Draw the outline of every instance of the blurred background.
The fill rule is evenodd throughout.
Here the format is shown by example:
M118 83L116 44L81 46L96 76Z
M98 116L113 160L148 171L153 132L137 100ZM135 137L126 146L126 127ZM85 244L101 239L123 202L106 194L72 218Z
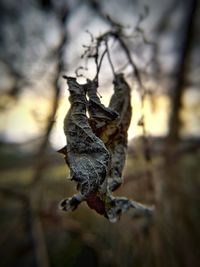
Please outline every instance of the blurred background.
M139 0L111 0L107 1L93 0L0 0L0 158L0 267L60 267L101 266L105 267L142 266L182 267L199 265L200 235L199 225L200 217L200 77L200 6L198 0ZM94 78L95 66L93 62L81 57L86 46L90 44L92 39L114 28L106 15L116 22L122 25L127 36L124 40L132 60L137 68L138 74L134 72L124 53L116 42L110 43L111 55L116 72L122 71L132 89L132 102L133 116L128 134L129 142L126 165L124 171L124 184L116 191L116 195L128 197L145 204L156 206L153 218L134 218L129 214L123 215L118 223L112 224L89 208L84 202L75 212L66 213L58 209L59 200L76 193L75 184L68 179L69 171L62 156L55 152L67 144L63 131L63 119L69 107L67 86L62 74L74 76L78 67L83 77L78 78L81 83L87 78ZM103 103L107 105L112 92L112 72L105 58L99 77L99 91Z

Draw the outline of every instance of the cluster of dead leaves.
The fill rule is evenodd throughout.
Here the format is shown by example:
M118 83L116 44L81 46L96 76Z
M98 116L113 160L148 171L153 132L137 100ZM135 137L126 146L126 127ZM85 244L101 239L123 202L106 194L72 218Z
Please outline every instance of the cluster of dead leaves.
M97 93L98 83L96 80L87 80L87 84L79 84L75 78L71 77L66 77L69 89L70 95L69 99L71 106L64 120L64 130L67 141L67 146L60 150L65 156L66 163L69 167L71 180L76 181L78 193L71 197L61 201L60 206L63 210L75 210L82 201L86 201L90 208L103 215L112 222L117 221L121 214L133 208L134 212L145 214L150 214L152 209L127 198L113 196L112 192L118 188L123 182L122 174L126 159L127 143L127 132L130 124L132 111L131 104L130 88L122 73L116 74L113 82L114 88L114 92L110 100L109 106L105 107L102 103ZM89 113L89 117L85 114Z

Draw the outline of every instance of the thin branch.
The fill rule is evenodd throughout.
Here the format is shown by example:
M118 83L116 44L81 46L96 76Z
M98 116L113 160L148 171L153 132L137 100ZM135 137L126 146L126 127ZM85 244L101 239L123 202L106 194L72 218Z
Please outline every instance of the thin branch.
M121 46L121 47L124 51L124 53L125 53L130 64L132 66L133 72L136 78L141 89L144 89L144 87L142 83L142 79L141 79L139 71L136 65L133 60L129 50L127 46L124 41L118 33L113 33L113 34L115 37L119 42Z
M96 63L97 69L96 74L94 78L94 80L97 80L98 82L98 78L100 70L102 65L103 59L107 51L106 49L105 49L101 56L99 63ZM96 60L95 62L97 62Z
M49 137L55 121L55 117L57 110L59 102L61 90L59 83L60 75L63 69L64 64L63 59L63 51L67 41L67 36L65 28L65 25L64 20L61 24L62 31L62 35L60 43L57 49L56 56L57 64L55 72L55 78L53 82L54 93L53 100L52 108L47 125L44 136L43 140L40 146L36 156L37 161L34 175L32 179L33 184L40 180L42 173L42 171L44 164L46 149L48 145L49 139Z
M115 73L114 67L112 62L110 53L108 45L108 40L106 40L105 45L106 43L107 54L108 60L110 64L113 75L115 77L116 74Z

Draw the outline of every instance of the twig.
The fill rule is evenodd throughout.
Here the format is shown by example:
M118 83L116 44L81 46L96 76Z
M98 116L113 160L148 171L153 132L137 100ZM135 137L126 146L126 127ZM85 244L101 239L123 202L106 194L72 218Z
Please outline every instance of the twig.
M59 83L60 73L62 72L64 63L63 62L63 50L65 46L67 41L67 37L65 29L65 21L62 21L61 25L62 31L62 35L61 40L56 53L57 64L55 72L55 78L53 82L54 93L53 100L53 104L51 112L49 116L49 118L45 132L43 140L40 146L36 156L37 161L34 175L32 179L33 184L40 180L42 174L41 170L43 169L43 165L44 163L46 150L48 143L50 134L55 121L55 117L57 110L59 102L61 89Z
M106 43L107 54L108 60L110 64L113 75L115 78L115 72L114 67L112 62L110 53L108 45L108 41L107 39L105 43Z
M98 82L98 78L101 67L103 60L104 57L107 51L105 50L107 49L105 49L101 56L99 63L98 63L98 60L95 60L95 62L97 62L96 64L97 68L96 74L93 80L97 80Z

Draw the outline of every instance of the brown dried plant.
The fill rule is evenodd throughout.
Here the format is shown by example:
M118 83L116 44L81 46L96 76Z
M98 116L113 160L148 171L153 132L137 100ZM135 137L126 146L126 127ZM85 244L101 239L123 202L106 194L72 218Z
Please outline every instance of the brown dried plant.
M114 197L111 193L115 190L122 184L123 180L122 172L125 164L127 149L127 132L130 124L132 112L131 101L131 89L126 81L123 73L115 73L113 64L111 60L108 45L108 39L113 38L118 40L126 55L130 55L128 49L123 41L121 36L122 32L121 28L117 28L116 32L114 31L107 32L96 39L92 38L92 45L87 47L84 56L93 57L97 66L95 78L92 80L87 79L86 84L79 84L75 78L64 76L68 84L70 95L69 100L71 105L64 121L64 131L67 141L67 146L60 150L65 156L66 162L70 170L70 178L77 183L77 187L78 193L71 197L61 201L60 206L62 210L75 210L82 201L86 201L89 207L107 218L112 222L117 221L122 213L132 210L134 214L151 215L153 208L145 206L132 200L122 197ZM105 107L102 103L97 93L98 83L98 78L102 61L106 53L114 76L113 82L114 86L114 92L110 100L109 107ZM99 48L102 43L106 46L100 57ZM133 68L137 70L131 61ZM86 116L88 110L89 117Z

